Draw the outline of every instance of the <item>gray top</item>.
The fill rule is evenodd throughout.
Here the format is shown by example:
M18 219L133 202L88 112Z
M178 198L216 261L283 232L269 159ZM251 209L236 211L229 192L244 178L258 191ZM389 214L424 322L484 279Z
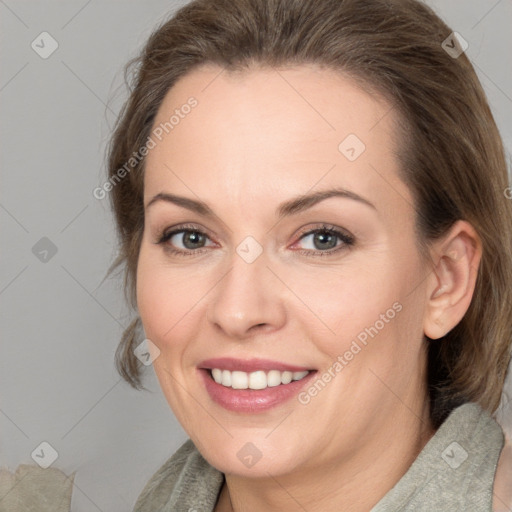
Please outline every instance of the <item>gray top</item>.
M427 444L405 474L389 492L369 512L396 512L403 511L426 512L492 512L494 478L499 457L504 444L504 436L501 428L493 418L477 404L468 403L454 409ZM225 475L207 463L189 438L161 467L151 478L142 491L136 502L133 512L213 512Z

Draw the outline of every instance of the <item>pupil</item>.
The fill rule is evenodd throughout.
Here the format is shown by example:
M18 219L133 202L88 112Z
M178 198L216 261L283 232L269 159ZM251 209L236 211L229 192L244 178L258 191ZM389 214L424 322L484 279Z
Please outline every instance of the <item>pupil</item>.
M331 238L331 242L334 241L334 244L331 243L329 247L326 247L329 248L334 248L336 244L335 237L331 234L327 232L321 232L316 234L314 238L315 242L320 241L320 244L324 243L329 240L325 240ZM326 248L324 245L324 247L319 247L322 248Z
M202 236L202 235L196 232L190 232L185 234L185 238L184 242L187 246L187 242L191 242L192 245L200 243Z

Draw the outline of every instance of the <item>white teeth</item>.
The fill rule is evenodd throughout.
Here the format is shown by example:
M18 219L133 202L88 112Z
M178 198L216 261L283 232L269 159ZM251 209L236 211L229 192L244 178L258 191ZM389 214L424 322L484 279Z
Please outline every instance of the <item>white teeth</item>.
M245 372L237 371L233 371L231 374L231 380L232 378L231 387L234 389L247 389L249 384L249 377L247 373Z
M235 389L250 389L257 390L289 383L304 378L309 372L308 370L297 372L272 370L267 373L261 370L249 373L240 371L232 371L215 368L211 370L212 376L216 383Z
M247 386L251 389L263 389L267 387L267 379L266 375L264 371L257 371L249 374L249 386Z
M222 385L229 387L231 386L232 379L231 378L231 372L227 370L223 370L222 373Z
M269 387L273 387L277 386L281 384L281 372L276 370L272 370L268 372L267 377L267 386Z
M281 383L283 384L287 384L291 382L293 377L293 373L289 371L284 371L281 376Z

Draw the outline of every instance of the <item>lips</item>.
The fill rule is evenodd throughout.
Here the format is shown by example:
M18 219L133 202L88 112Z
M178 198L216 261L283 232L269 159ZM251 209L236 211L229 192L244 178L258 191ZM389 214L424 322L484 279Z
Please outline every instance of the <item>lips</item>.
M211 400L225 409L231 412L249 414L263 413L290 401L294 397L309 383L316 373L316 371L309 372L306 376L299 380L292 381L287 384L256 390L252 389L234 389L215 382L210 373L210 369L198 369L198 377L202 382Z
M225 357L204 360L197 367L198 375L211 399L225 409L232 412L253 414L264 412L287 402L299 393L311 380L317 371L308 367L295 365L267 359L239 359ZM241 377L236 373L255 374L267 373L267 380L270 376L273 384L278 384L269 386L268 379L264 388L262 383L245 390L245 383L238 390L231 386L234 382L224 383L216 382L212 374L212 370L223 375L233 372L230 379ZM281 383L274 382L275 373L283 372L281 376ZM306 375L295 375L301 371ZM250 382L252 375L246 375ZM297 380L293 380L293 376L297 376Z
M216 368L218 368L233 371L241 371L249 373L260 370L268 372L272 370L297 372L308 371L314 371L315 369L302 366L293 365L286 363L265 359L259 359L255 358L246 360L226 357L221 358L214 358L205 360L198 364L198 368L210 370Z

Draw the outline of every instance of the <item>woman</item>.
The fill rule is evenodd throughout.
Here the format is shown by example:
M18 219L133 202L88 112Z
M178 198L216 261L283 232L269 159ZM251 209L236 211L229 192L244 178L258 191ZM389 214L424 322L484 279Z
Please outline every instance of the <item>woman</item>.
M111 141L109 163L111 194L121 245L116 265L125 264L127 291L138 314L118 346L118 370L135 387L141 387L139 361L152 362L166 399L190 438L156 473L139 496L135 511L267 511L510 510L510 458L503 432L491 416L498 405L511 352L512 208L504 193L508 185L502 142L478 80L464 51L464 45L430 9L415 0L196 0L183 7L151 36L139 60L135 81Z

